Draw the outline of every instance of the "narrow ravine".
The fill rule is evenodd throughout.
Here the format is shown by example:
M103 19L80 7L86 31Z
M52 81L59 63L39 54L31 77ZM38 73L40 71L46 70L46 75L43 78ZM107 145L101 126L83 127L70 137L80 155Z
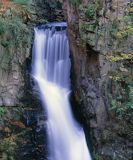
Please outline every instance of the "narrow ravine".
M68 40L66 33L66 29L67 25L63 22L64 23L52 23L48 25L35 28L35 37L33 50L33 54L32 73L39 90L40 95L44 108L47 112L48 118L47 122L49 151L49 160L91 160L91 158L87 145L84 132L81 126L76 122L74 118L71 110L71 106L69 101L70 87L70 69L71 65L69 55L70 55L69 51L69 47Z

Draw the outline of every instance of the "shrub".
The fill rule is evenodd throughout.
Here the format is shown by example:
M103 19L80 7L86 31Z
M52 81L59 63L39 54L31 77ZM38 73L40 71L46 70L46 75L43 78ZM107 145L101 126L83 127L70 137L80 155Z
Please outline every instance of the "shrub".
M123 119L128 120L130 121L133 117L133 84L132 67L132 63L131 62L124 64L125 63L121 64L121 66L116 70L109 74L111 75L110 77L112 80L112 84L114 89L112 91L111 102L111 111L113 111L116 115L118 119ZM130 60L125 60L128 61Z
M86 17L90 19L94 19L96 15L96 13L95 6L93 4L89 4L87 7L86 11L85 12Z

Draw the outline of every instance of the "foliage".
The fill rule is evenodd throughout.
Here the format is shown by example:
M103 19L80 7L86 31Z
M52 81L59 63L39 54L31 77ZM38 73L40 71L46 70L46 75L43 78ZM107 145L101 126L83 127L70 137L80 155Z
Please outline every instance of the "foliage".
M117 116L118 119L123 119L131 121L130 120L132 119L133 115L133 81L132 64L131 62L127 63L128 62L121 64L118 70L112 72L109 77L111 78L113 83L112 83L114 90L112 90L113 97L111 97L111 110L114 111Z
M21 44L27 44L27 43L29 39L28 37L29 33L27 27L25 23L30 19L30 13L28 8L30 7L26 6L26 2L24 7L22 4L23 3L27 1L17 0L15 0L11 2L6 6L3 6L6 4L2 3L4 4L0 7L0 33L1 37L0 41L1 45L7 48L8 47L14 46L18 46Z
M123 29L118 31L116 35L117 38L120 39L127 38L129 35L133 35L133 26L132 25L128 25L128 26L123 27Z
M1 154L0 156L1 160L14 160L14 158L16 147L16 143L15 143L13 138L9 138L5 137L6 138L0 138L0 154ZM10 133L8 132L10 132L9 125L9 123L7 128L5 125L7 124L4 122L8 121L6 120L11 118L10 117L8 114L9 113L9 111L5 106L1 106L0 109L0 124L1 128L3 131L4 132ZM7 116L7 114L8 115L8 119ZM4 125L4 129L3 128Z
M90 19L91 20L96 18L96 9L97 11L96 5L92 3L93 4L83 5L82 4L79 6L79 10L85 14L86 18Z
M98 154L95 154L94 160L103 160L102 156Z
M81 29L85 32L90 32L94 33L97 26L96 24L89 24L91 25L86 24L82 24L81 27Z
M127 11L126 9L125 13L124 17L120 18L122 19L115 19L113 23L112 28L110 32L111 36L116 39L119 40L127 39L130 35L133 35L133 22L132 24L133 16L133 6L132 1L130 4L129 2L129 7L127 7Z
M91 4L87 6L85 13L86 17L90 19L94 19L96 15L96 10L94 5Z
M30 2L29 4L27 0L27 4L26 2L25 5L20 4L22 3L17 3L17 0L16 3L14 2L9 1L9 3L5 3L5 4L3 3L0 7L0 17L4 19L7 18L12 19L10 18L18 17L23 19L21 20L25 20L25 18L29 18L30 20L30 12L32 7L31 6L30 4L29 6Z
M2 159L0 160L16 160L14 159L16 152L16 148L17 146L14 140L15 139L9 138L5 138L5 139L0 141L1 146L0 144L0 150L2 153L2 158L1 156Z
M110 61L111 62L116 62L124 60L130 60L130 62L133 61L133 54L129 53L117 53L113 54L113 55L108 53L106 56L106 59Z
M81 3L78 8L80 17L82 18L82 21L80 23L80 31L81 31L80 33L83 40L83 41L87 42L90 46L94 47L96 45L96 41L99 33L101 34L102 33L100 29L98 33L99 22L98 15L98 14L101 9L101 2L98 0L95 1L91 1L87 3Z
M130 2L129 5L129 9L128 7L129 14L133 16L133 2Z
M73 5L79 5L81 2L81 0L69 0L69 2Z
M7 109L4 107L0 107L0 121L2 117L7 113Z
M4 32L5 33L6 28L4 24L3 25L2 21L0 21L0 34L1 36Z
M28 31L26 25L24 23L23 24L21 20L17 18L12 18L14 19L8 19L10 20L6 21L2 19L0 19L0 24L3 24L0 26L4 26L0 29L1 31L1 36L5 37L2 39L1 40L1 45L5 46L4 47L19 45L21 43L27 43L28 37L27 39L27 35ZM9 34L6 34L7 33Z
M30 127L26 128L24 124L21 120L24 111L24 107L23 106L7 107L3 106L1 107L0 108L0 115L3 115L1 116L0 117L0 135L1 133L0 140L0 159L3 160L13 160L17 159L19 146L23 144L27 138L27 135L29 138L29 134L31 130L31 128Z

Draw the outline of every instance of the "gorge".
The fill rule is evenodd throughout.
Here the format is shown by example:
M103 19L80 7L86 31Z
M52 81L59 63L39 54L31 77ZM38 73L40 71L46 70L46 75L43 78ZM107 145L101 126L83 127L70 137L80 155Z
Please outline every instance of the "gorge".
M71 150L80 153L74 156L81 155L82 150L76 151L76 143L83 141L85 148L88 146L94 160L133 160L133 99L132 93L133 91L132 65L133 55L133 49L132 45L133 39L133 4L132 0L73 0L31 0L27 1L23 0L2 0L0 3L0 145L0 160L42 160L47 159L48 155L55 155L51 159L59 160L65 159L69 160L69 156L65 154ZM44 50L51 53L58 53L56 46L59 42L61 51L65 45L65 50L60 56L64 56L63 53L71 56L65 57L68 60L61 60L56 64L57 57L50 58L53 54L46 55L44 59L40 57L40 63L36 66L38 54ZM56 139L52 142L53 151L50 150L51 141L48 130L49 119L50 115L55 127L60 124L62 129L50 128L51 132L51 137ZM58 117L57 122L52 111L49 111L52 101L54 101L54 106L65 106L53 110ZM68 149L64 150L61 146L61 152L65 157L58 158L57 154L62 155L55 150L60 146L59 143ZM65 137L72 137L72 134L74 138L67 142L68 146L64 144L66 141ZM45 38L49 47L48 51L45 47ZM89 155L87 148L85 149L85 153L81 156ZM73 133L68 134L66 127L69 131L73 129ZM59 142L59 138L65 139L65 142ZM68 26L64 23L58 23L66 20ZM71 72L70 70L69 57L71 60ZM83 159L77 156L74 160ZM71 113L70 108L72 108L73 115L66 113ZM64 112L63 117L59 113ZM52 132L57 133L54 137ZM36 41L39 37L39 43ZM51 39L47 38L52 35ZM69 50L67 45L69 42ZM35 45L35 40L38 45ZM69 75L71 79L70 83Z

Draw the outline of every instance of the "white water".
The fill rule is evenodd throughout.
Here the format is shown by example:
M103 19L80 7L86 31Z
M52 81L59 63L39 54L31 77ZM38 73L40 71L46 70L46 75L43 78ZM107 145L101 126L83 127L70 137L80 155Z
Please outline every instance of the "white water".
M46 111L47 111L48 117L47 125L48 129L48 135L49 149L50 155L49 160L91 160L90 154L87 147L84 131L78 124L73 117L69 101L70 85L70 69L69 48L68 41L65 30L60 31L56 31L55 28L56 25L61 27L67 24L61 23L56 24L54 23L52 29L40 29L36 28L35 31L34 49L33 50L34 54L33 61L33 75L39 87L41 97Z

